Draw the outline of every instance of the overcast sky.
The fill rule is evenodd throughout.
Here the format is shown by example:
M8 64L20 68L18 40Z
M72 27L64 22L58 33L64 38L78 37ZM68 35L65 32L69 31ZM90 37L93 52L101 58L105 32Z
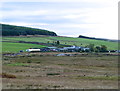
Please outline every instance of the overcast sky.
M80 35L88 36L92 37L103 38L114 39L118 39L118 1L120 0L3 0L2 2L1 0L0 10L1 16L0 14L1 19L1 23L16 25L21 26L25 26L37 28L45 29L56 32L58 35L63 36L77 37Z

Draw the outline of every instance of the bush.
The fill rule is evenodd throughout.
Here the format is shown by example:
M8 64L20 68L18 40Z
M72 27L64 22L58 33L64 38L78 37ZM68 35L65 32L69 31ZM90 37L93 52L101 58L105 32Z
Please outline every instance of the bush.
M60 73L47 73L47 75L60 75Z
M16 76L11 74L3 73L2 74L2 78L16 78Z
M31 63L32 61L31 60L27 60L27 63Z

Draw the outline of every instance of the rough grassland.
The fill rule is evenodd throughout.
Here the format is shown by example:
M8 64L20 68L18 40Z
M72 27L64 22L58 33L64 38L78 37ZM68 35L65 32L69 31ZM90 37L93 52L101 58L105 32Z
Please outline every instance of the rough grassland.
M31 56L14 56L16 57L7 56L9 57L3 56L3 73L7 74L9 77L9 74L15 76L15 78L11 78L5 77L3 79L3 89L117 89L118 87L118 73L117 66L118 56L96 56L98 55L93 56L87 55L89 56L66 56L62 57L52 56L48 56L32 55L31 53Z

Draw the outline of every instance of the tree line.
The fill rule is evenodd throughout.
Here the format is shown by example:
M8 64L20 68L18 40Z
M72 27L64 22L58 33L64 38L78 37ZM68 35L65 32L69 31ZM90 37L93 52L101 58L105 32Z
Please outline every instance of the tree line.
M83 35L79 35L78 39L79 38L83 38L88 39L100 40L109 41L114 41L112 40L101 38L97 38L84 36Z
M13 36L26 35L45 35L56 36L58 35L54 32L48 31L48 30L33 28L25 27L19 26L9 25L5 24L0 24L1 25L2 25L2 36Z
M85 47L91 48L90 49L90 51L93 52L108 52L107 46L103 45L99 46L95 46L94 44L90 44Z

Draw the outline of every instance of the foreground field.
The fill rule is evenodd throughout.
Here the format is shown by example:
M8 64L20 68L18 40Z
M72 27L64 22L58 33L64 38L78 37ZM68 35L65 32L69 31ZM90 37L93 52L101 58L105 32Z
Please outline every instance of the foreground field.
M89 55L69 56L57 57L59 56L44 56L40 55L30 54L31 55L21 56L13 56L15 57L9 56L3 56L3 89L49 89L117 89L118 87L118 83L117 72L118 74L117 68L118 56Z

